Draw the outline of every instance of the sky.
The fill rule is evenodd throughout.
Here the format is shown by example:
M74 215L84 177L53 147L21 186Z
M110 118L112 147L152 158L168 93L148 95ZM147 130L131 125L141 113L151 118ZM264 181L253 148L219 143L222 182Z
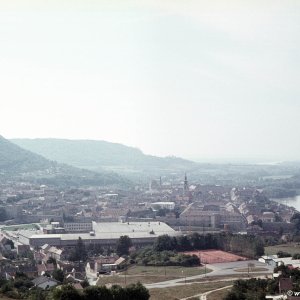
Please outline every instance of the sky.
M191 0L141 0L137 1L121 0L40 1L0 0L0 134L7 138L40 138L45 137L79 139L94 139L121 143L139 148L146 153L160 156L173 155L196 160L255 160L259 161L300 160L300 50L300 1L296 0L250 0L239 1Z

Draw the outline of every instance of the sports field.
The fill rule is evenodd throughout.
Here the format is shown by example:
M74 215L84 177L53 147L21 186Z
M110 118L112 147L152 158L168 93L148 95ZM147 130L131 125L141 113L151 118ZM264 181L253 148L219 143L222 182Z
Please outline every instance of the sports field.
M199 257L201 264L226 263L225 262L245 261L248 258L219 250L200 250L202 251L197 251L183 252L186 254L192 255L196 255Z

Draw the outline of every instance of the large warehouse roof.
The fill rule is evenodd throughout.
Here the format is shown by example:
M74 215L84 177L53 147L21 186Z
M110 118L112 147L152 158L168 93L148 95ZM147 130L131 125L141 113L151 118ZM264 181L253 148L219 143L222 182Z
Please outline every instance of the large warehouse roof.
M165 234L173 236L178 233L165 223L161 222L128 222L123 223L119 222L115 222L97 223L93 222L93 228L95 232L95 235L91 235L88 233L57 234L33 234L29 239L50 238L59 238L62 240L71 240L78 239L78 237L91 240L96 239L117 239L122 235L126 235L132 238L151 238Z

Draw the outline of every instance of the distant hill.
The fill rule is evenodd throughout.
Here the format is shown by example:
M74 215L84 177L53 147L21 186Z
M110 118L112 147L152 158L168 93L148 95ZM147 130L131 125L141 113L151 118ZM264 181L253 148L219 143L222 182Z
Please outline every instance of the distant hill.
M54 163L39 155L23 149L1 136L0 137L0 172L17 173L31 172L43 170L53 167Z
M127 185L129 182L117 174L110 172L105 172L97 173L87 170L81 169L65 164L58 163L53 160L49 160L38 154L34 153L19 146L0 136L0 178L21 178L47 184L76 186L77 185Z
M87 140L48 139L13 139L12 142L26 149L41 155L49 159L64 163L78 167L97 171L107 169L118 171L122 173L127 171L153 173L179 171L183 171L194 167L196 163L176 157L158 157L144 154L141 150L120 144L103 141Z

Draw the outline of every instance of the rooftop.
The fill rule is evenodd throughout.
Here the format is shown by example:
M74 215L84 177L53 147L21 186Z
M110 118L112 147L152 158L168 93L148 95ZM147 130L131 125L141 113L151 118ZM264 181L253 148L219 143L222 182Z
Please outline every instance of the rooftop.
M49 238L59 238L62 240L72 240L80 238L92 240L95 239L114 239L118 238L122 235L126 235L132 238L139 238L156 237L163 234L174 235L178 233L166 224L162 222L131 222L125 223L117 222L113 222L97 223L93 222L93 228L95 232L95 235L90 235L89 233L55 234L32 234L30 238L32 239Z

